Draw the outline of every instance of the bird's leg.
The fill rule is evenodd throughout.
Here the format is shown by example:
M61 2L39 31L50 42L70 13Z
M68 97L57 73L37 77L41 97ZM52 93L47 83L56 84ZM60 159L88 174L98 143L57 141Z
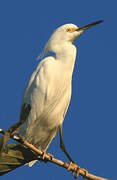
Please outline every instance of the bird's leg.
M74 162L71 157L66 150L63 140L62 126L59 127L60 141L60 147L65 154L69 160L70 162L74 163Z
M85 177L88 171L82 168L81 168L76 164L75 163L72 159L71 157L66 150L65 147L63 140L62 126L59 127L60 141L60 146L62 150L66 155L70 162L70 163L67 169L70 170L71 170L72 165L75 169L77 169L76 175L74 176L75 172L74 170L72 173L72 175L76 178L79 176L79 171L80 169L84 171L85 172L85 176L83 177Z
M63 140L63 137L62 126L59 127L60 141L60 147L67 157L69 159L70 163L68 167L68 171L69 170L72 168L70 167L74 165L76 167L75 163L72 159L71 157L66 150Z

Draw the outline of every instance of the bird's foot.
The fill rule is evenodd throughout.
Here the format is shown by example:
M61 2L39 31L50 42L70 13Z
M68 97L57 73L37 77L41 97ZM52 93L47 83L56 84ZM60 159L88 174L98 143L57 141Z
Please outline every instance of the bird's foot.
M46 154L50 157L50 159L51 161L54 156L51 154L49 153Z
M82 170L84 173L83 178L87 177L88 171L86 169L82 168L79 167L81 166L78 166L77 169L76 175L73 177L76 178L79 176L80 170ZM74 175L75 173L76 172L72 172L72 175Z
M54 156L52 154L48 153L46 153L46 151L42 149L41 152L42 150L42 159L46 164L48 162L46 158L46 156L47 154L50 158L51 161Z
M69 172L71 169L72 171L72 174L76 179L79 175L79 171L80 167L74 163L72 162L71 161L67 169ZM76 176L74 176L75 172L76 172ZM75 170L76 169L77 169L77 173ZM74 168L74 169L73 171L72 169Z
M70 171L73 167L75 169L73 170L72 171L72 176L73 174L74 178L77 178L79 176L80 170L84 171L84 176L85 178L88 172L86 169L82 168L79 168L81 167L72 162L71 161L67 169L68 170ZM75 174L76 171L76 176Z
M69 172L71 170L72 166L76 166L74 168L78 167L77 166L75 163L71 162L70 163L67 169Z

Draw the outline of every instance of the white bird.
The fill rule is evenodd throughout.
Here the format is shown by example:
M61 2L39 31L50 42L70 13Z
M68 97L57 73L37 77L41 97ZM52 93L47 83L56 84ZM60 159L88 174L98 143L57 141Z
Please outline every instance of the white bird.
M76 56L76 48L73 43L76 38L86 30L91 27L102 22L104 22L101 20L82 27L79 27L73 24L66 24L56 29L48 41L41 56L45 56L49 52L53 52L56 56L48 56L43 59L39 64L36 69L33 73L25 90L23 98L20 116L20 120L23 124L21 125L20 132L21 136L30 143L34 145L41 150L45 150L46 151L48 147L58 132L60 133L60 146L70 161L74 162L66 150L63 142L62 131L62 125L69 105L71 97L72 81L72 77ZM30 162L29 165L33 165L33 162Z

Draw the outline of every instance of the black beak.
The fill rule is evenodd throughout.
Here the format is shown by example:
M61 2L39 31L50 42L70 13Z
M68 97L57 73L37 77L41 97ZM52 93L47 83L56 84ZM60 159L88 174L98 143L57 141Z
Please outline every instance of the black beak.
M82 31L83 30L84 31L90 28L91 27L101 23L105 21L103 20L99 20L101 21L97 21L92 23L78 28L76 31Z

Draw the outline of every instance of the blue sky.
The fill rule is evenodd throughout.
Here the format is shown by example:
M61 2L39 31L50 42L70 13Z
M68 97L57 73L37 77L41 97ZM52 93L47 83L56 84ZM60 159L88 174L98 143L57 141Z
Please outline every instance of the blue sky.
M38 62L36 58L40 53L54 29L61 25L68 23L72 23L81 26L104 18L104 23L92 28L83 34L75 43L78 48L78 52L73 77L73 84L72 97L69 109L63 125L64 141L67 149L73 158L81 167L86 168L90 172L100 176L107 177L113 180L117 178L116 170L117 150L116 140L117 130L117 65L116 34L117 30L116 15L116 1L105 1L100 0L96 1L92 0L88 1L80 0L69 1L65 0L54 1L54 0L47 1L43 0L1 0L0 3L0 122L0 128L6 129L11 125L18 121L21 101L24 89L30 77ZM41 163L37 163L34 167L30 168L26 166L17 169L0 178L3 180L9 179L10 180L30 179L34 178L51 180L58 179L65 179L69 180L73 178L69 172L55 165ZM57 157L63 160L67 160L65 156L59 148L59 138L58 135L49 148L48 151Z

